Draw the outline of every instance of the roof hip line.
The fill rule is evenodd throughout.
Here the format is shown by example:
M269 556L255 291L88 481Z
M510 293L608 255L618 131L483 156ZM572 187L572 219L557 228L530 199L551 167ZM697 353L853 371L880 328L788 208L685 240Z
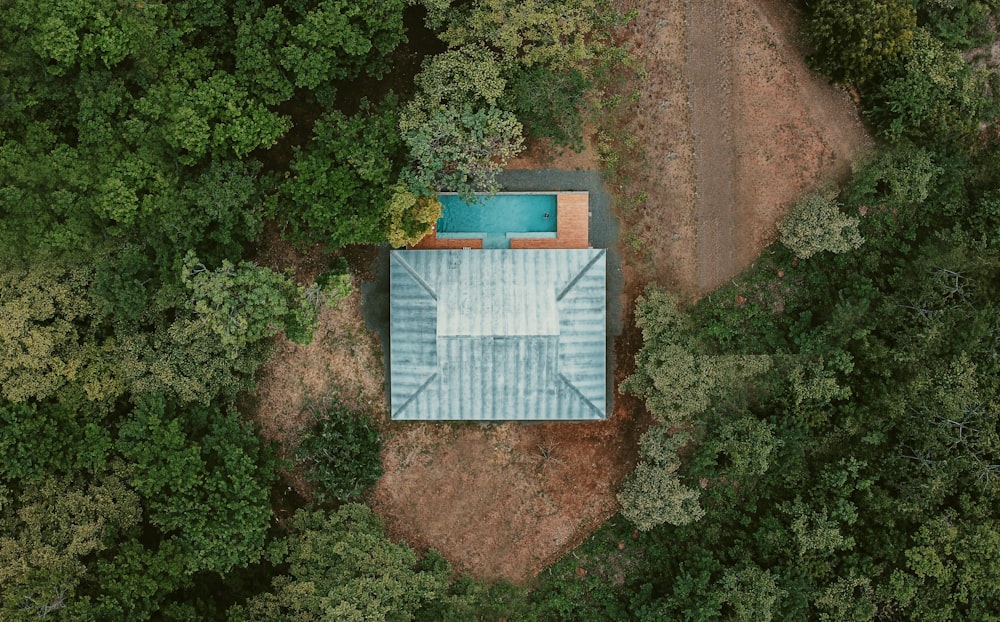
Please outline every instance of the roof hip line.
M438 374L439 373L435 372L430 375L418 389L397 409L395 413L392 413L391 418L396 417L405 410L410 403L414 401L417 396L432 382L437 378Z
M583 276L600 258L604 256L606 249L601 249L601 252L597 253L574 277L558 295L557 294L556 300L560 302L563 298L575 285Z
M561 380L584 402L592 408L602 419L605 418L606 414L603 410L599 408L588 398L561 372L557 373Z
M399 263L411 276L420 286L424 288L435 301L438 301L438 297L435 291L399 253L398 251L392 249L391 253L396 258Z

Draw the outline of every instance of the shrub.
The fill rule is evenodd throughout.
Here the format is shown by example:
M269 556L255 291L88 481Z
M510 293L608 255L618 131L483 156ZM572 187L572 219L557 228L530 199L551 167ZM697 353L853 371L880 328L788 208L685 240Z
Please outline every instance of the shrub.
M517 115L527 134L537 138L549 138L557 145L570 148L578 152L583 150L583 127L579 107L583 103L584 93L590 86L589 80L578 70L559 72L541 66L519 70L513 78L506 106Z
M316 500L321 503L334 502L344 502L357 497L383 474L380 459L382 443L380 433L369 415L349 408L341 403L334 396L325 400L311 408L314 419L313 425L300 441L296 454L306 467L306 478L316 486Z
M822 251L841 253L858 248L865 242L858 230L859 220L855 217L844 214L836 200L836 189L829 188L807 196L798 202L778 225L782 243L799 257L805 259Z
M418 196L409 191L403 184L397 184L386 209L388 224L387 238L390 245L397 248L416 244L433 231L433 226L440 217L443 209L442 205L436 196Z

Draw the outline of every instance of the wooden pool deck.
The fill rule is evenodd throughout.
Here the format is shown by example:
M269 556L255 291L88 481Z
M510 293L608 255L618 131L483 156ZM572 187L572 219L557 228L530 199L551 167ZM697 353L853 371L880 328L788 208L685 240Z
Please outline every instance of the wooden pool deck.
M464 239L444 238L438 238L435 229L416 244L409 248L419 250L446 249L461 249L465 248L482 249L483 241L481 238Z
M589 192L557 192L557 229L555 238L514 238L510 240L510 249L589 249ZM411 248L420 250L441 249L460 249L464 248L481 249L484 241L478 238L468 239L438 238L434 230L429 235Z

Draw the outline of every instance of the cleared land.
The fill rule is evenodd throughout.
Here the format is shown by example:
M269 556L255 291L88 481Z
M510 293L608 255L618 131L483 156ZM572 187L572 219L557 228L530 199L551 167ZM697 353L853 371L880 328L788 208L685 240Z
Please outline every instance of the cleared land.
M790 3L782 0L666 0L662 2L628 2L622 9L636 8L639 17L626 27L627 45L648 70L648 80L631 86L640 93L634 114L621 129L636 140L640 157L625 164L622 173L624 189L637 200L623 207L624 240L634 283L656 281L694 295L710 291L747 266L776 236L775 225L792 201L826 181L846 178L852 164L869 146L869 140L849 95L808 72L795 37L796 16Z
M623 197L619 204L625 262L625 331L615 343L617 383L628 371L641 338L631 325L631 303L644 284L653 280L695 295L705 293L746 267L775 236L775 224L793 200L828 180L843 177L868 142L849 96L809 74L794 40L795 14L784 0L651 0L623 3L622 10L636 9L639 15L622 33L626 45L648 70L644 81L623 87L641 93L619 131L634 138L636 157L623 162L613 192ZM644 424L641 405L629 397L616 395L613 417L602 423L517 425L386 424L388 439L383 458L386 471L371 500L393 535L419 548L436 547L460 569L478 576L524 581L576 544L616 510L614 491L633 464L637 437ZM384 418L383 370L373 336L364 329L357 298L350 298L323 316L324 327L312 347L285 345L264 372L258 417L268 435L290 445L302 420L302 405L312 396L338 390ZM555 157L538 146L514 163L514 168L597 169L595 150ZM281 266L296 265L295 258L278 259Z

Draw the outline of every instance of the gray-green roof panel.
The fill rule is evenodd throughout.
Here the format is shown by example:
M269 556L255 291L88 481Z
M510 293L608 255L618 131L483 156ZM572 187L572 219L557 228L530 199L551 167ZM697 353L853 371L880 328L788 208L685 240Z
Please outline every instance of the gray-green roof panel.
M391 251L390 261L390 402L393 420L598 420L606 417L606 253L599 249L439 250Z

